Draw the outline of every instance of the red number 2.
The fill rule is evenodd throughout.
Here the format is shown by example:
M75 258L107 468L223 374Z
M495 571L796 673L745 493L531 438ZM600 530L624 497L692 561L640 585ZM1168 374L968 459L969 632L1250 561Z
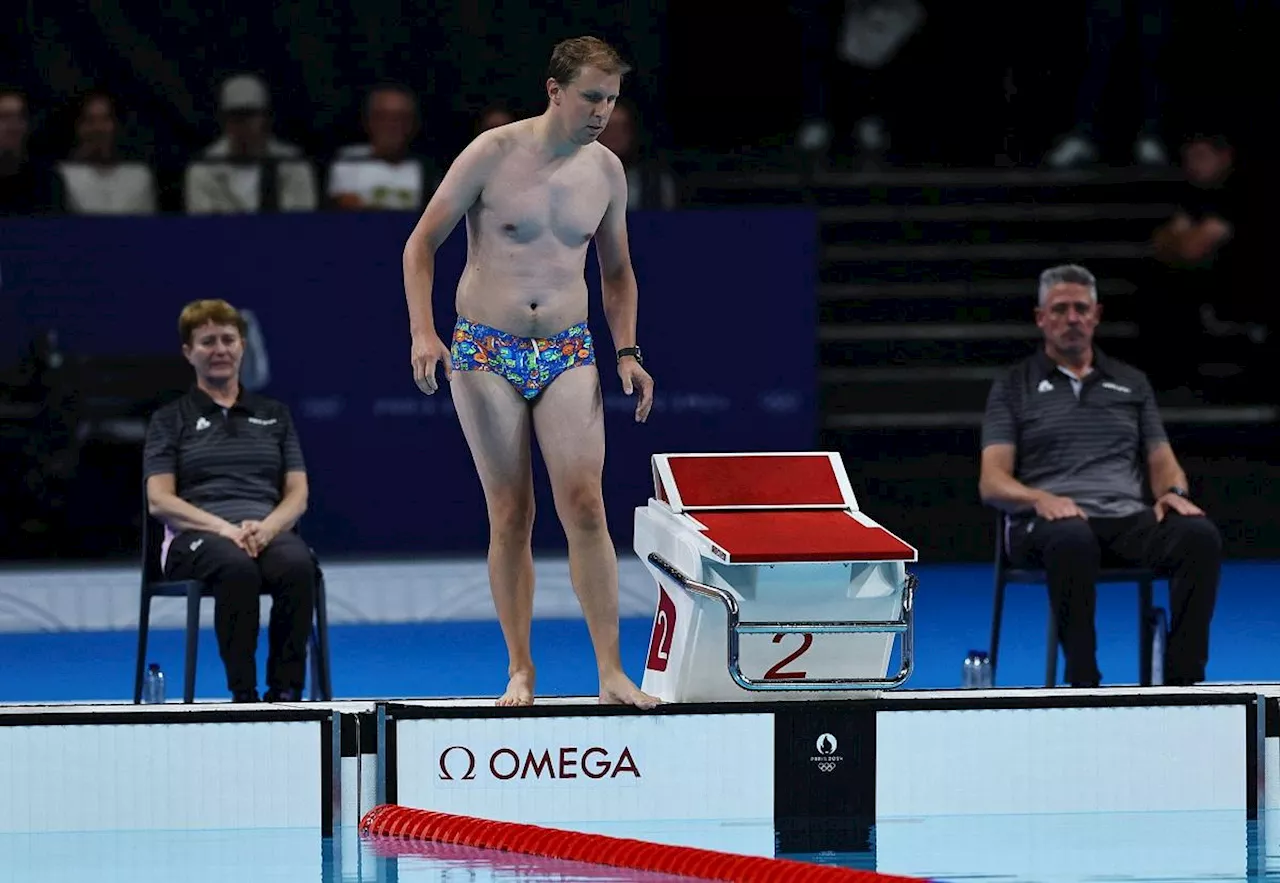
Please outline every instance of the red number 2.
M783 667L796 660L804 654L811 647L813 640L813 635L809 633L801 633L802 642L799 648L779 661L765 673L764 680L787 680L802 679L807 677L807 671L782 671ZM774 635L773 640L774 645L780 643L786 635L780 632Z

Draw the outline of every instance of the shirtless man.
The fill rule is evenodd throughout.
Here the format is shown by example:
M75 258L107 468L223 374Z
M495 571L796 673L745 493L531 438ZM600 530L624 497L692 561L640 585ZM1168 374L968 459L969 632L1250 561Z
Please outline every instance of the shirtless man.
M640 691L623 671L619 650L617 557L607 528L601 488L605 447L602 394L588 318L588 293L584 275L587 246L594 237L602 276L603 302L624 393L639 395L634 419L645 422L652 404L653 384L636 343L637 286L630 260L626 228L627 183L621 162L596 140L607 123L627 67L612 48L596 38L564 40L553 50L546 85L549 101L545 114L482 132L457 156L406 243L403 261L415 383L428 396L438 390L436 367L441 364L484 491L490 525L488 564L491 589L509 655L509 683L497 705L531 705L536 677L529 644L535 579L530 537L535 513L529 431L535 432L552 486L556 510L568 540L571 579L595 649L601 703L653 707L659 700ZM465 214L469 254L456 291L457 321L448 348L436 332L431 305L435 252Z

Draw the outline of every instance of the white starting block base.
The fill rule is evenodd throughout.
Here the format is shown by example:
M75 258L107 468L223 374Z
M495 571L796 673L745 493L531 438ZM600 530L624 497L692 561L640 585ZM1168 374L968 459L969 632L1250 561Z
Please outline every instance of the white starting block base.
M835 682L855 672L871 679L886 677L895 644L894 634L826 633L793 625L798 617L824 625L844 621L887 622L902 619L907 570L901 563L885 562L863 568L849 563L736 566L706 562L700 573L694 561L686 559L685 566L705 584L725 591L755 622L773 622L795 630L740 634L737 658L741 675L762 687L758 690L744 689L729 674L730 614L719 599L691 592L653 563L647 562L659 587L659 602L641 689L667 702L740 702L866 699L882 695L878 687L837 690L807 690L797 684L813 680Z
M654 456L655 496L635 514L634 549L658 585L658 601L642 689L666 702L743 702L871 698L903 684L910 675L912 647L911 619L914 582L905 565L916 560L917 552L860 511L838 455L827 453L668 455ZM901 638L900 667L889 673L896 638Z

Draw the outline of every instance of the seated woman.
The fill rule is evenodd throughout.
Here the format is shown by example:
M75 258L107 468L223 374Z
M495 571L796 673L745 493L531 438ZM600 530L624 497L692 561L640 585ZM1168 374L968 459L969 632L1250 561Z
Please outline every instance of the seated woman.
M301 698L317 571L309 548L293 529L307 507L308 484L300 445L289 409L283 403L242 389L239 379L248 323L236 309L223 300L201 300L186 305L178 321L184 355L195 370L195 384L186 394L156 411L148 425L143 464L150 513L166 526L161 565L168 580L199 579L211 587L215 597L215 629L229 689L235 702L258 702L256 659L261 592L273 597L269 626L265 701L295 701Z

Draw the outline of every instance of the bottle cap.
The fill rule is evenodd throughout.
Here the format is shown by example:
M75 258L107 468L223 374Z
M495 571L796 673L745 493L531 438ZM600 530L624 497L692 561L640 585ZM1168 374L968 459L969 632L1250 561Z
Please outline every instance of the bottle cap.
M154 672L160 670L159 664L153 662L149 664L149 670Z

